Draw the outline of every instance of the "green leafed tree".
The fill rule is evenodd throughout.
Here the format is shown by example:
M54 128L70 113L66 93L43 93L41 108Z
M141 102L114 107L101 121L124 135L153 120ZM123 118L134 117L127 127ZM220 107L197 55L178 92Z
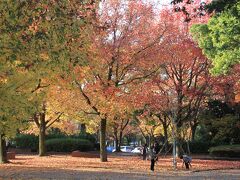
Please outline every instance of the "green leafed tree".
M212 60L213 64L212 73L217 74L223 73L223 74L227 73L229 69L235 64L240 63L240 6L240 2L235 4L235 5L228 9L226 9L222 12L213 16L209 21L208 24L192 25L191 32L201 48L202 48L204 53L208 58Z

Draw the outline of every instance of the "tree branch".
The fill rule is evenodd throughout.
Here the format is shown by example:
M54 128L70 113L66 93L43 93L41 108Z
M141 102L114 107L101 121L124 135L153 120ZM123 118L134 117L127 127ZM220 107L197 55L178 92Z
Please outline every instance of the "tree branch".
M99 112L97 107L93 105L90 99L83 90L81 86L81 84L76 81L74 82L77 84L82 95L85 99L86 103L96 112L96 114L100 116L101 113Z
M63 114L63 112L62 112L49 124L47 123L51 122L49 120L46 124L46 130L48 128L57 121L58 121Z

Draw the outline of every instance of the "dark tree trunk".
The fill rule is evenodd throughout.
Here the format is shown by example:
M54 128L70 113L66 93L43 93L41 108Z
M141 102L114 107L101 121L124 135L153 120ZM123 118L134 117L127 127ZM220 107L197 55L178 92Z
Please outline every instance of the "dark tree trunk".
M164 146L165 150L165 153L169 152L168 151L168 134L167 129L168 131L167 126L166 124L163 124L164 136L164 140L165 148Z
M195 125L191 125L191 133L192 131L191 137L191 141L194 141L195 140L195 136L197 125L198 124L193 124Z
M46 156L46 147L45 143L46 129L45 114L46 113L41 113L40 115L40 119L39 134L39 156Z
M117 137L115 141L116 145L116 152L120 152L121 151L120 148L120 144L118 139Z
M119 139L119 151L121 149L122 141L123 132L121 131L120 130Z
M7 163L8 162L7 157L6 140L5 142L4 135L2 134L0 134L0 163L2 164L3 163Z
M81 123L80 125L79 123L79 127L80 133L85 134L86 132L86 124L85 123Z
M106 145L106 121L107 123L106 119L101 119L100 126L100 158L101 162L107 162L107 158Z
M191 153L189 143L189 141L187 141L187 150L189 156Z

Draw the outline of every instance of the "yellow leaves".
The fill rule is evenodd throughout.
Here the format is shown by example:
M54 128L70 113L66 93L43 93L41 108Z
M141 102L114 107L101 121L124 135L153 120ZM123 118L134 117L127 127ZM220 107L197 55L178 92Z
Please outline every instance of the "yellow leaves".
M2 77L1 79L0 77L0 83L4 83L3 84L7 83L7 78Z
M41 53L40 56L40 58L44 60L45 61L49 60L49 55L46 53Z
M13 64L16 66L20 65L22 62L21 60L16 60L16 62L15 60Z

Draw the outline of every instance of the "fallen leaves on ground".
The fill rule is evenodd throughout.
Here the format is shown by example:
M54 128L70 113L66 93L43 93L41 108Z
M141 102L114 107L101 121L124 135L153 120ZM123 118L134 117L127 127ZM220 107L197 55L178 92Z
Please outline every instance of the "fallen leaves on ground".
M12 169L16 169L18 171L28 168L37 170L44 169L63 169L68 170L91 171L102 171L125 172L148 172L150 167L150 161L143 161L140 157L136 156L108 156L108 162L102 162L97 158L90 158L72 157L69 155L52 155L44 157L39 157L36 155L17 155L15 160L11 160L11 163L0 165L0 168L4 168L6 170L12 171ZM200 171L222 169L234 169L240 168L240 161L213 160L207 160L193 159L192 166L192 171ZM158 162L156 164L156 172L173 172L172 164L172 160L170 157L164 158L160 157ZM182 171L185 168L182 168L181 160L178 160L178 169Z

